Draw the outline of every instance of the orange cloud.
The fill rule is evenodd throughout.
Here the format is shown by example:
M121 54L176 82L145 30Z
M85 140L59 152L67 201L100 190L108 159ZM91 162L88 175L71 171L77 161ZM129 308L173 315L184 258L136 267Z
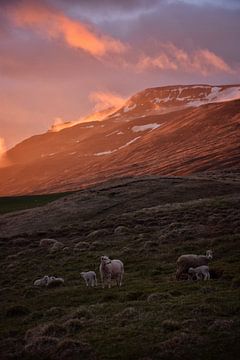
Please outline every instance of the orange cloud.
M63 129L71 127L81 123L95 121L101 121L105 119L119 109L125 103L126 99L114 93L108 92L104 92L98 91L100 92L92 92L89 96L90 100L95 103L93 110L93 112L86 116L79 118L81 119L70 121L66 121L59 117L55 119L53 124L49 130L49 131L53 132L57 132Z
M202 75L206 76L212 73L219 72L223 72L233 74L234 72L226 62L221 58L211 51L207 49L200 49L189 53L171 43L160 43L161 52L156 56L151 57L143 54L137 64L137 71L143 71L149 68L158 68L162 70L179 70L187 72L198 72Z
M114 108L114 112L115 111L121 107L125 103L126 99L114 93L108 92L104 92L101 91L97 92L92 92L90 95L90 100L95 103L94 109L95 111L99 111L108 108Z
M16 7L9 10L10 18L15 22L17 26L27 26L39 31L44 34L45 34L50 38L63 38L64 40L70 47L82 49L94 56L100 57L108 53L121 53L125 51L126 47L123 43L106 35L98 34L85 24L84 24L79 21L73 20L60 11L32 2L24 1Z

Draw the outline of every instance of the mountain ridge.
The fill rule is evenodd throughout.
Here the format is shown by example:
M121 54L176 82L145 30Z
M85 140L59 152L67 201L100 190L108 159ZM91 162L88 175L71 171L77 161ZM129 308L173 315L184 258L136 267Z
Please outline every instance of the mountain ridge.
M239 144L240 100L208 103L198 106L179 106L175 109L174 99L170 99L170 103L166 105L175 111L159 113L153 113L139 103L139 110L135 108L123 113L124 107L119 110L117 118L114 114L103 121L86 122L62 130L58 132L49 132L31 137L7 152L8 157L13 165L1 170L0 189L0 195L4 195L75 190L113 178L125 176L135 176L151 174L170 175L186 175L201 171L221 169L232 167L239 168ZM192 85L184 95L184 99L190 95L192 100L199 93L204 97L212 92L213 87L206 85L205 92L196 85ZM142 92L147 101L147 106L155 97L149 98L148 89ZM162 87L154 89L154 97L156 89L165 91ZM235 87L228 85L224 89L230 89ZM192 87L194 91L192 95L188 93ZM141 92L135 95L142 98ZM167 94L163 92L163 101ZM218 94L222 92L213 90Z

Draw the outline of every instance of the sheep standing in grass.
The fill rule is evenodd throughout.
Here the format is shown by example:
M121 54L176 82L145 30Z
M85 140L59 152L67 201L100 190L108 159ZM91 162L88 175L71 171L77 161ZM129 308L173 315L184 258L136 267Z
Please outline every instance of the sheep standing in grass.
M181 255L177 260L177 266L176 279L179 280L181 279L182 275L188 275L188 272L189 268L196 268L203 265L208 265L209 261L213 258L213 253L211 250L207 250L205 255L197 255L193 254Z
M201 280L203 278L205 280L209 280L210 278L209 267L207 265L203 265L195 268L190 267L188 271L189 274L194 275L195 275L197 280Z
M93 271L89 271L87 272L81 272L81 275L82 277L85 281L87 287L90 286L95 287L93 286L97 286L97 280L96 273Z
M108 257L106 256L102 256L101 258L101 262L99 270L100 270L100 274L103 288L105 287L105 282L107 282L109 288L111 288L111 280L116 278L117 286L121 288L124 271L124 266L121 260L112 260Z

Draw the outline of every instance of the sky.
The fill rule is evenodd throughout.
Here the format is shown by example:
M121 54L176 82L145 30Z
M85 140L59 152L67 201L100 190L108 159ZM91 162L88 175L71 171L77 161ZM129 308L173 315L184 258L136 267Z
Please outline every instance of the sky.
M240 84L240 0L100 0L0 0L0 154L17 143L30 136L47 131L55 123L78 120L95 110L100 110L109 106L118 106L127 98L137 92L149 87L180 84Z

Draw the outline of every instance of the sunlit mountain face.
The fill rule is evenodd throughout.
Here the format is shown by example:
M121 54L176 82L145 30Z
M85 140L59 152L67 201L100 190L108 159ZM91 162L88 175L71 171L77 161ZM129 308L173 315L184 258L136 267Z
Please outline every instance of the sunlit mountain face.
M0 183L1 195L33 193L43 193L70 190L74 190L113 178L125 176L134 176L155 174L168 175L185 175L207 170L220 169L239 169L239 159L240 86L223 86L193 85L191 86L171 86L146 89L130 97L120 109L108 115L108 109L104 120L100 113L99 120L91 121L78 124L62 124L62 128L57 131L49 131L43 134L31 137L9 150L6 155L10 166L1 169L1 176Z

